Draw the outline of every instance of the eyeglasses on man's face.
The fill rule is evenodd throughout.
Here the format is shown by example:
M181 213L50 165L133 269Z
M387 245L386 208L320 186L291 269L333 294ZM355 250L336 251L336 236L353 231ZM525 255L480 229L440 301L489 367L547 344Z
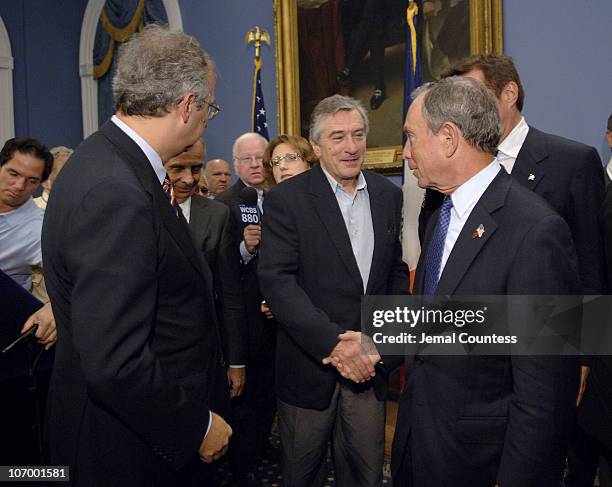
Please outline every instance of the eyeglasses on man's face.
M217 103L213 102L208 102L207 100L208 107L207 116L207 120L210 121L215 118L220 111L220 107Z
M246 155L244 156L237 156L235 159L240 163L249 163L253 161L257 162L258 163L262 163L263 159L263 155Z
M302 156L300 154L294 153L287 153L287 154L280 156L277 157L270 160L270 166L273 167L278 167L284 160L288 163L290 163L294 162L298 160L302 160Z

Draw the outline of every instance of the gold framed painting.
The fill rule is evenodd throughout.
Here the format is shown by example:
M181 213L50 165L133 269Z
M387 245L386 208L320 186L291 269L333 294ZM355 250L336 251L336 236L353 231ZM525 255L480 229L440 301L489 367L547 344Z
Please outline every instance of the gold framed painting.
M274 0L279 133L307 135L310 113L320 99L338 92L360 99L369 111L370 129L365 167L385 174L400 174L402 167L401 150L406 52L408 0ZM418 3L421 10L417 37L421 50L421 71L424 82L436 79L448 64L472 53L503 52L502 21L502 0L425 0Z

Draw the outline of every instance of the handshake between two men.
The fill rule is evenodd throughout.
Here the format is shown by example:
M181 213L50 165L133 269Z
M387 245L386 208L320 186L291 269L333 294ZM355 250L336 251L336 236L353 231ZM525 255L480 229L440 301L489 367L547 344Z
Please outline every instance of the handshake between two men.
M353 381L357 383L361 383L371 379L375 376L375 365L382 359L370 337L360 332L352 331L348 331L338 336L339 341L328 357L326 357L321 361L326 365L330 364L335 367L342 377Z

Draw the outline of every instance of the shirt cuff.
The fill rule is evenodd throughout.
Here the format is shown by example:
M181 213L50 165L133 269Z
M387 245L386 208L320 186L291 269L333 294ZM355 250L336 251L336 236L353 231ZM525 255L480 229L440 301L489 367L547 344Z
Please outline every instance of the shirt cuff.
M205 436L204 439L207 436L211 428L212 424L212 413L213 412L209 411L209 421Z
M240 242L240 252L242 259L245 264L249 263L252 258L254 257L254 254L251 254L246 248L246 246L244 240Z
M230 363L229 368L234 368L238 369L240 368L244 368L247 366L245 365L237 365L231 364Z

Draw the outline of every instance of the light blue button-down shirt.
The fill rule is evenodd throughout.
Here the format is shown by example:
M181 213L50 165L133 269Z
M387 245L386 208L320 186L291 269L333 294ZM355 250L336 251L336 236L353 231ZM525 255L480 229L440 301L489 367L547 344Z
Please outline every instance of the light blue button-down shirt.
M32 281L32 266L42 265L41 240L41 235L44 211L36 205L31 197L23 205L16 209L8 212L0 213L0 269L30 292Z
M354 254L363 283L363 291L366 292L371 267L374 248L374 234L370 204L369 195L365 178L361 171L358 177L356 187L353 193L348 192L321 166L335 196L344 220Z

